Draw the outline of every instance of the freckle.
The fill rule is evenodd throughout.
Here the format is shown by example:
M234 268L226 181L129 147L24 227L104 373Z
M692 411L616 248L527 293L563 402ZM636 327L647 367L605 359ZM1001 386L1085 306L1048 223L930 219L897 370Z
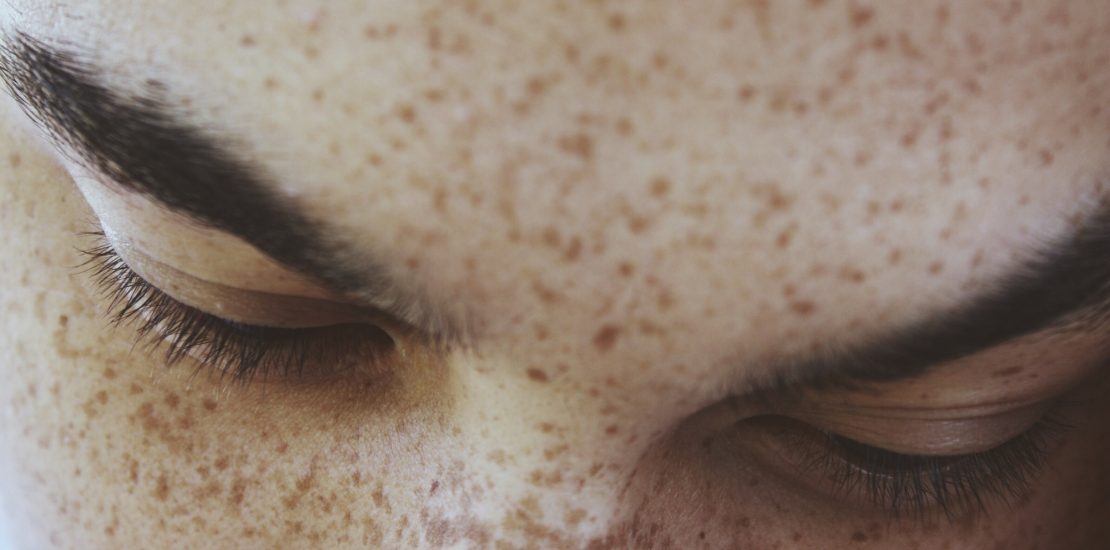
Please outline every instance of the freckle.
M612 349L619 339L621 332L621 328L615 325L608 324L601 327L595 334L592 341L595 348L602 352L607 352Z
M111 380L116 378L117 374L115 370L111 368L105 368L103 372L103 377L107 379Z
M842 280L858 284L865 282L866 276L861 270L845 267L840 270L838 277Z
M609 16L607 23L609 28L614 31L620 31L624 29L625 25L625 20L623 15L618 13L614 13Z
M164 402L171 408L176 408L180 402L180 398L174 393L168 393L165 397Z
M810 300L797 300L790 303L790 307L793 312L800 316L806 317L815 313L817 309L816 303Z
M635 270L634 266L628 262L619 262L617 272L621 277L628 278L634 274Z
M276 447L275 451L279 454L284 454L287 452L288 448L289 447L287 443L283 442Z
M750 528L752 524L752 523L751 519L745 516L746 517L741 517L738 522L741 527L746 528Z
M538 323L533 326L533 330L536 340L541 341L545 340L549 337L549 332L546 326L542 324Z
M547 374L544 370L535 367L527 369L527 374L528 378L535 382L544 383L548 382L549 378Z
M782 249L788 248L792 241L794 236L794 227L792 226L784 229L778 234L775 240L775 244L777 248Z
M229 458L225 456L221 456L215 461L214 466L216 469L221 471L226 469L229 465Z
M944 267L944 261L938 260L929 264L928 269L929 273L933 275L938 275L943 271Z
M749 85L741 86L737 92L737 98L743 102L747 102L754 98L756 94L756 89Z
M852 26L859 29L869 24L872 20L875 14L873 8L862 6L852 6L849 10L849 16Z
M100 390L95 396L96 400L102 405L108 403L108 396L105 390Z
M605 428L605 433L609 436L611 436L616 435L619 431L619 427L616 425L610 425Z
M217 407L217 402L212 399L205 398L202 402L203 408L208 411L214 411Z
M414 108L410 105L402 105L398 110L398 116L405 122L410 124L414 122L416 118L416 112Z
M619 134L626 137L632 134L633 128L631 121L626 117L619 117L616 121L615 126L618 133Z
M1054 154L1050 151L1046 149L1042 149L1039 153L1039 157L1041 162L1041 165L1046 167L1052 165L1054 160Z
M908 131L902 135L899 141L900 145L904 148L909 149L914 147L918 140L918 135L917 130Z
M872 47L877 50L882 51L887 49L889 45L889 38L885 35L880 34L872 40Z
M277 88L279 84L277 80L273 77L266 77L263 81L263 85L265 89L269 90L273 90Z
M165 475L160 475L157 480L156 488L154 493L156 498L161 501L165 501L168 499L171 489L167 479Z
M564 261L569 262L574 262L580 257L582 249L582 244L581 239L577 237L573 237L564 252L563 257Z
M657 198L664 198L669 192L672 186L671 182L667 178L661 177L657 177L651 181L650 191L652 195Z
M18 168L22 163L22 159L20 155L16 153L13 153L8 156L8 160L10 167L14 168Z
M311 93L311 97L312 101L318 103L322 101L324 97L324 91L319 88L315 88Z
M318 58L319 54L319 50L314 47L307 47L304 51L306 58L310 59L314 59Z
M245 34L240 37L239 44L243 47L253 47L256 43L255 38L249 34Z
M437 480L433 480L430 486L429 493L430 495L434 495L437 491L441 483Z
M898 265L901 261L903 256L903 252L899 249L893 249L888 255L887 259L889 264L893 266Z
M564 136L559 139L558 145L561 150L585 160L589 160L593 158L593 140L589 135L582 133Z
M657 299L657 304L661 311L668 311L674 304L674 299L673 294L669 291L664 289L659 292Z
M851 537L852 541L857 542L864 542L868 540L868 538L866 534L860 531L855 531Z

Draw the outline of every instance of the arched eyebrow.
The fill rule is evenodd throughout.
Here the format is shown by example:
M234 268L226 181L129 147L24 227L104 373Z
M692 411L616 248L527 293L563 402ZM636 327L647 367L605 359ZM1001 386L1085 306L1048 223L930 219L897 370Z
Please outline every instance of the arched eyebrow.
M783 361L766 379L742 382L740 392L771 393L805 388L846 387L910 379L922 376L931 368L998 347L1023 337L1038 334L1080 333L1106 329L1110 316L1110 203L1103 201L1066 235L1040 248L1032 259L986 286L987 290L953 309L933 313L922 321L901 328L861 345L827 349L799 360Z
M169 108L151 97L131 97L102 83L95 68L69 52L56 49L22 33L5 37L0 45L0 77L25 113L78 163L103 176L125 191L138 193L202 225L239 237L274 259L339 293L354 297L443 341L457 341L462 335L445 314L433 314L426 298L392 276L386 267L339 243L318 221L311 219L280 194L262 169L231 153L232 148L194 125L181 120Z

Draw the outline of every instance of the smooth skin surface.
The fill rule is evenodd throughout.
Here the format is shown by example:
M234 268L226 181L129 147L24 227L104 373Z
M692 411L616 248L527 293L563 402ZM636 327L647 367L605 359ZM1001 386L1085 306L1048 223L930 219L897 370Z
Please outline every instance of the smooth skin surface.
M310 383L275 374L243 386L191 358L164 369L160 352L136 345L133 325L109 326L106 300L79 268L85 232L101 226L132 268L195 308L249 324L289 324L292 300L326 319L345 299L231 236L199 225L87 170L30 123L12 102L4 114L0 238L0 507L18 548L353 547L398 548L1103 548L1110 537L1110 432L1105 325L1033 335L867 391L828 389L756 399L745 392L795 358L866 341L962 305L1092 216L1109 191L1110 147L1110 16L1105 2L767 1L635 2L216 1L7 1L0 10L5 35L19 31L101 68L101 81L141 96L155 79L163 101L274 175L274 188L358 252L349 262L372 256L425 295L443 318L465 319L467 338L445 346L386 326L397 346L381 365ZM859 494L837 492L821 468L804 467L816 447L813 429L759 421L774 413L884 449L910 454L965 455L997 447L1050 414L1069 424L1026 491L1009 500L988 499L983 513L896 517Z

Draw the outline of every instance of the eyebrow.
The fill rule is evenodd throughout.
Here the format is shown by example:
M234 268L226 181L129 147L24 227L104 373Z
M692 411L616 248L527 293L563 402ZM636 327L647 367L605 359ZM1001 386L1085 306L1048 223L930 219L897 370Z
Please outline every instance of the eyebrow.
M444 315L431 315L426 299L392 277L384 266L337 242L318 221L311 219L278 193L264 170L231 153L231 145L178 118L165 103L148 96L132 97L103 85L96 69L68 51L53 48L21 32L0 41L0 77L24 112L55 141L80 157L74 160L129 191L139 193L207 227L238 236L272 258L342 294L354 296L401 321L407 322L438 338L455 341L460 335Z
M778 391L805 388L854 387L921 377L931 368L992 349L1025 336L1040 334L1080 332L1100 327L1110 318L1110 204L1104 201L1068 234L1038 249L1031 259L988 285L987 290L954 309L933 314L921 321L891 332L858 346L826 349L800 361L785 362L764 380L748 381L748 392L768 395Z

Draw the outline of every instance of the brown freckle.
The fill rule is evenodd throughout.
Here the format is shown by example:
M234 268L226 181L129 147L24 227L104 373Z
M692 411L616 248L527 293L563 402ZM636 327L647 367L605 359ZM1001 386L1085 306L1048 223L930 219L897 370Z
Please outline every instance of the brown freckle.
M610 425L605 428L605 433L610 436L616 435L619 431L619 427L616 425Z
M782 249L788 248L792 241L794 236L794 227L792 226L784 229L778 234L775 240L775 244L777 248Z
M634 274L635 268L631 263L627 262L619 262L617 270L619 275L626 278L630 277Z
M547 373L543 370L538 368L533 367L527 369L527 377L533 381L541 383L545 383L549 381L549 377Z
M106 391L102 390L96 393L95 397L98 402L102 405L106 404L108 401L108 396Z
M103 372L103 377L107 379L111 380L116 378L117 374L115 370L111 368L105 368Z
M563 259L568 262L574 262L580 257L582 249L582 243L580 237L573 237L564 252Z
M889 38L885 35L880 34L873 39L871 44L873 48L880 51L885 50L889 47Z
M289 447L288 443L282 442L277 446L275 450L278 454L282 454L286 453Z
M324 91L319 88L315 88L311 93L311 97L312 101L318 103L322 101L324 97Z
M938 275L943 271L944 267L944 261L938 260L929 264L928 269L929 273L933 275Z
M13 168L17 168L21 165L22 161L21 156L17 153L13 153L8 156L9 165Z
M1049 149L1043 149L1039 152L1039 156L1042 166L1049 166L1053 164L1054 159L1054 155Z
M416 118L416 112L413 106L409 105L403 105L398 108L398 116L406 123L410 124L414 122Z
M558 145L561 150L565 152L579 157L583 160L587 160L592 159L594 146L592 138L588 135L584 133L575 134L564 136L559 139Z
M316 59L319 55L319 50L316 48L311 46L306 48L304 52L306 57L309 59Z
M817 309L816 303L810 300L797 300L790 303L790 307L793 312L800 316L809 316L815 313Z
M751 519L745 516L740 518L738 523L739 523L741 527L746 528L750 528L752 524L752 523Z
M243 47L253 47L256 43L255 38L249 34L245 34L240 37L239 44Z
M865 6L851 6L849 9L849 18L852 26L858 29L868 25L872 20L875 14L875 12L873 8Z
M900 145L904 148L908 149L914 147L918 140L919 136L917 130L910 130L903 134L899 140Z
M610 29L614 31L620 31L624 29L626 23L623 14L615 13L610 15L607 21L607 24Z
M180 402L180 398L174 393L168 393L165 397L164 401L165 401L166 405L172 408L176 408Z
M866 280L866 276L861 270L845 267L840 270L838 277L842 280L858 284L862 283Z
M430 487L429 493L430 495L434 495L437 491L441 483L437 480L433 480Z
M225 456L221 456L215 461L214 466L216 469L221 471L226 469L229 465L229 458Z
M860 531L856 531L852 534L851 539L855 542L863 542L869 540L866 534Z
M165 501L168 499L171 489L166 476L163 474L158 477L154 494L157 499L161 501Z
M217 403L214 399L205 398L202 402L202 406L205 410L210 411L214 411L217 407Z
M137 384L132 383L129 389L129 394L132 395L136 395L142 393L144 391L142 387Z
M872 153L865 151L860 151L855 154L853 161L854 165L861 168L867 166L870 162L872 158Z
M1021 366L1013 366L993 372L991 377L998 378L1002 378L1012 376L1020 373L1024 371L1024 368Z
M669 192L672 185L669 179L662 177L658 177L653 179L650 186L650 191L653 196L657 198L664 198Z
M755 88L749 85L745 85L740 87L737 93L738 99L744 102L750 101L756 94Z
M601 352L607 352L613 348L620 336L621 328L615 325L608 324L601 327L595 334L592 340L594 347Z
M626 117L621 117L617 119L615 125L617 130L619 134L623 136L627 136L631 135L633 129L631 121Z

